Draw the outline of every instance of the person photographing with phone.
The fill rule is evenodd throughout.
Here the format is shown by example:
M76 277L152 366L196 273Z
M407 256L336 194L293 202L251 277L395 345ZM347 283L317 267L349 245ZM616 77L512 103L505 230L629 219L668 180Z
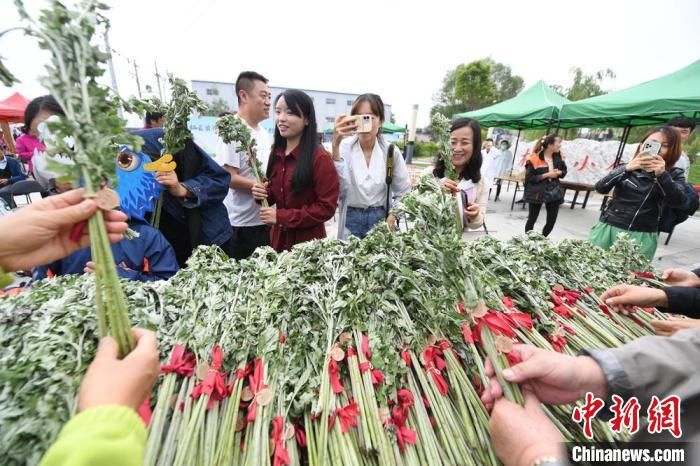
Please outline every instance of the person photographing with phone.
M674 129L668 126L661 126L653 129L643 138L630 162L614 169L596 184L596 191L602 194L606 194L613 190L613 196L599 220L592 228L589 235L590 242L604 249L609 249L615 242L619 233L626 233L640 245L642 253L650 260L654 257L657 246L657 234L661 210L665 204L671 208L683 205L686 199L685 180L682 169L674 167L680 156L680 137Z
M375 94L363 94L354 101L351 110L351 115L339 115L336 119L332 147L332 155L340 180L340 210L337 239L346 239L350 234L363 239L372 228L386 218L392 228L396 221L389 214L393 201L409 191L411 187L407 168L401 153L393 144L386 144L380 133L384 121L385 109L381 97Z

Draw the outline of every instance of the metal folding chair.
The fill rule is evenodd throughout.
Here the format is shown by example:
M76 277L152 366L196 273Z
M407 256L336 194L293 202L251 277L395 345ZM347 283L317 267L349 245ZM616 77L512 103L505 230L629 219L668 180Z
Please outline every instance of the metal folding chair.
M35 180L24 180L15 183L6 188L6 193L9 198L11 208L17 208L17 205L15 201L15 196L25 196L26 204L31 204L32 200L30 195L34 193L39 193L43 197L46 193L43 187Z

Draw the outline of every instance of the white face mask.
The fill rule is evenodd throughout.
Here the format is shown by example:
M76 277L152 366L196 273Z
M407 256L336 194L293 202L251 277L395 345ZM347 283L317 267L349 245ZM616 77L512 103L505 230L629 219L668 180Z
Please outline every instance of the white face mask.
M49 123L59 121L59 117L57 115L53 115L46 120L42 122L37 125L37 130L39 134L39 138L44 142L47 147L54 146L56 145L56 135L51 131L49 127ZM74 147L74 140L72 136L68 136L64 138L64 142L70 147Z
M508 149L508 145L507 144L503 144L501 145L500 146L500 150L504 151Z

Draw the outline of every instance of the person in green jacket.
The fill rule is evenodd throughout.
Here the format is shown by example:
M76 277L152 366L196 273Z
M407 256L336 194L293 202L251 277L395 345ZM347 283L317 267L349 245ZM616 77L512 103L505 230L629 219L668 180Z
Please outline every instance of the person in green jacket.
M146 430L136 411L153 388L159 372L159 360L155 333L141 329L132 329L138 345L125 359L118 359L118 344L109 336L101 340L95 357L84 378L79 391L79 413L64 426L57 440L42 459L41 466L134 466L142 464L146 440ZM6 272L25 269L56 260L90 244L87 232L77 241L71 240L70 233L74 224L87 220L98 210L94 200L83 199L83 191L79 189L41 200L0 220L0 229L3 233L3 240L0 244L0 287L8 278ZM111 242L115 243L121 240L128 227L126 214L116 211L104 212L106 228Z
M40 466L142 466L147 436L145 426L136 411L154 387L159 371L159 361L156 338L153 332L136 328L132 330L137 341L137 347L123 359L118 360L118 345L112 337L105 337L101 340L96 355L87 372L80 387L78 403L80 412L64 426L57 440L49 449L41 461Z

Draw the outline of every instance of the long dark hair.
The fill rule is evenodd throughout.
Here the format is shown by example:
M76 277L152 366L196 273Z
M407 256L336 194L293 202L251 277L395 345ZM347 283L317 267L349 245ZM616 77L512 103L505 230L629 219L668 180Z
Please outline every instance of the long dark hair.
M287 106L293 114L301 118L306 118L308 122L301 135L299 146L299 153L292 180L292 190L293 194L299 194L311 185L313 173L313 156L319 145L317 137L317 125L313 101L307 94L299 90L292 89L282 92L275 100L275 107L280 98L284 98ZM267 177L270 177L277 158L275 154L279 149L286 150L287 140L282 137L276 125L274 135L274 140L267 168Z
M538 155L541 160L544 160L544 152L550 145L555 144L556 140L562 138L557 134L551 134L544 137L537 143L535 147L535 151ZM552 155L561 157L561 152L557 152Z
M58 116L65 116L65 112L52 95L45 95L33 99L26 107L24 115L24 124L21 129L23 133L28 134L30 130L32 122L41 111L46 111Z
M481 129L478 120L469 118L461 118L453 121L450 132L453 132L457 130L468 126L472 129L473 137L472 146L473 148L471 157L466 165L459 174L460 179L466 179L470 180L474 183L478 183L481 179L480 169L482 165L483 161L481 153ZM445 175L445 164L443 160L438 158L433 171L433 175L442 179Z
M674 167L681 154L681 138L677 131L672 126L657 126L649 131L642 139L637 148L635 154L635 156L639 154L644 142L653 134L660 131L666 138L667 142L670 146L664 158L667 171Z

